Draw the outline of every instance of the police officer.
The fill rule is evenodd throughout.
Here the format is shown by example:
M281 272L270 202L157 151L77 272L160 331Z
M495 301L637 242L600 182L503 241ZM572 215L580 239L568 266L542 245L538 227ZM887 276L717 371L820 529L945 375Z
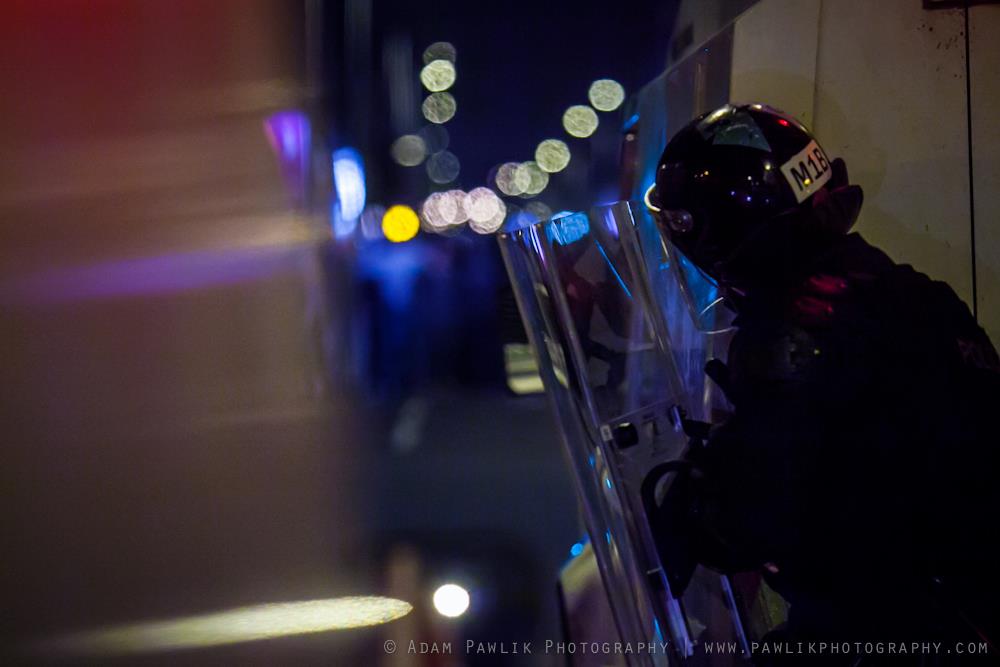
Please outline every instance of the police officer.
M680 523L704 564L729 572L758 569L791 606L783 637L821 641L996 640L997 611L994 534L998 519L996 416L1000 407L1000 363L994 348L965 305L948 286L893 260L850 230L862 207L862 189L848 182L844 161L830 158L802 123L770 107L755 104L724 107L698 118L679 131L664 150L646 202L672 246L716 283L737 317L727 362L712 360L706 370L734 405L730 419L711 428L704 446L694 445L688 456L694 471L685 498L661 529L675 532Z

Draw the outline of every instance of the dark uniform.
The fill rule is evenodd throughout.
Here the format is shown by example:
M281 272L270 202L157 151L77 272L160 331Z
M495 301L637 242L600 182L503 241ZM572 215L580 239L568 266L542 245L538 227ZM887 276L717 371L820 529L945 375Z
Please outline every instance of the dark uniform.
M854 234L844 237L811 263L812 272L802 280L744 300L726 368L714 367L735 407L733 417L714 429L708 441L706 508L712 529L731 550L770 567L769 583L791 603L794 633L829 640L841 636L876 640L929 639L955 635L955 614L961 609L984 625L989 620L962 605L981 606L971 598L963 603L946 597L962 589L962 599L985 592L996 553L989 527L996 522L996 448L987 428L998 405L998 359L989 340L951 288L898 264Z
M689 456L699 474L684 487L683 510L670 509L671 531L683 523L705 564L727 571L762 568L768 583L790 603L789 624L769 639L782 641L943 642L943 652L955 641L996 641L1000 589L993 574L1000 550L994 546L1000 484L995 421L1000 415L1000 361L986 334L951 288L891 259L856 233L846 234L860 206L860 189L845 208L829 191L761 222L726 246L726 232L701 229L696 203L678 207L658 178L654 212L670 207L675 224L670 239L723 284L738 315L726 365L712 361L706 369L735 406L730 419L712 428L704 446L695 446ZM827 190L846 192L846 170ZM823 658L837 664L853 664L856 655ZM699 135L711 138L702 121Z

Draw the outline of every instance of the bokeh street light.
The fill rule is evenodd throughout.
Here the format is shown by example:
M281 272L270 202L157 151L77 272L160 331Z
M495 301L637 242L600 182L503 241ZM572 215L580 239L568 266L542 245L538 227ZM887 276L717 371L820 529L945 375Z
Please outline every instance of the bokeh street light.
M567 166L570 160L570 151L565 142L557 139L546 139L539 144L535 152L535 161L540 168L545 172L554 173L561 171Z
M394 161L403 166L411 167L416 166L422 163L426 156L427 151L424 139L420 136L412 134L408 134L400 137L394 142L391 148L391 153Z
M434 182L440 184L448 183L453 181L458 177L460 170L460 164L458 158L448 150L436 153L429 158L426 163L426 167L429 178Z
M507 213L505 204L491 189L484 187L478 187L469 192L465 198L464 207L468 214L470 228L474 231L481 234L489 234L498 230L502 224Z
M575 105L568 108L564 113L562 121L563 126L567 133L574 137L581 138L585 138L590 136L596 131L599 121L596 113L591 107L584 105Z
M453 95L447 92L437 92L430 95L424 99L421 109L424 118L433 123L440 124L446 123L453 118L457 110L457 102Z
M423 67L420 73L420 80L426 89L432 92L438 92L445 91L453 85L457 76L456 70L454 65L451 61L442 59L432 61Z
M624 102L625 96L624 88L617 81L610 79L601 79L593 82L589 88L588 93L588 98L592 106L597 110L606 112L615 110Z
M439 41L428 46L423 53L422 58L425 65L436 60L446 60L455 63L457 56L456 48L451 43L443 41Z
M549 180L549 174L545 171L534 161L527 161L520 164L515 173L515 179L516 187L520 188L521 192L521 196L528 197L536 195L540 193L547 187Z
M468 610L470 603L470 596L467 590L456 584L446 584L439 587L433 594L433 603L436 610L443 616L450 618L457 618L463 614Z
M419 230L420 223L419 218L413 209L405 205L394 205L387 210L382 220L382 231L388 241L399 243L408 241L415 237Z

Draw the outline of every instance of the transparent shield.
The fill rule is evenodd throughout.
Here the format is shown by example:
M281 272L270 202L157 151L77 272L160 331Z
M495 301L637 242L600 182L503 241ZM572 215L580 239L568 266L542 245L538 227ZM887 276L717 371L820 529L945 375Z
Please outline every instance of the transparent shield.
M676 428L676 408L700 411L701 395L691 393L676 359L669 330L648 270L648 252L644 251L630 205L624 202L540 223L500 235L502 252L572 466L585 511L585 519L621 638L632 643L669 642L675 659L698 664L710 661L697 646L706 641L745 642L746 635L728 578L697 567L681 597L673 594L670 584L672 568L688 567L684 562L664 562L655 545L642 492L647 473L658 464L681 457L687 437ZM666 655L648 654L632 656L632 664L668 664ZM731 660L713 654L711 664L728 664ZM732 665L743 660L734 654Z
M709 335L725 333L732 329L732 312L726 308L717 283L699 268L683 253L667 240L665 244L665 254L688 306L692 320L699 330Z
M728 347L735 329L731 326L735 314L721 302L715 282L696 267L665 238L645 205L632 206L635 216L635 224L654 306L651 310L662 322L682 382L690 417L703 421L717 423L722 421L730 414L732 407L718 386L708 380L704 372L705 363L714 358L726 361ZM755 573L740 573L729 578L727 582L749 639L759 639L786 619L787 609L785 602ZM684 599L698 600L698 596L689 592Z
M637 236L640 240L642 259L649 282L654 315L662 321L689 403L690 417L706 421L720 421L731 408L717 387L707 381L704 371L705 363L712 358L725 359L732 333L733 312L724 304L715 282L694 265L665 238L646 206L633 206Z

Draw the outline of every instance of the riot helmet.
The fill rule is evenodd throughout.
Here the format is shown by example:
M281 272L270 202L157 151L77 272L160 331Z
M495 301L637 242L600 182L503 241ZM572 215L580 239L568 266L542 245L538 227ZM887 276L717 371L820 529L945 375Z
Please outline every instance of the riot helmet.
M784 270L788 264L804 259L810 248L846 232L855 221L861 206L861 189L848 184L843 160L831 160L810 132L794 118L763 104L727 105L695 119L676 133L661 155L653 185L646 191L645 202L668 241L699 269L721 285L738 289L757 279L761 272ZM768 261L756 261L747 255L758 255L762 250Z

